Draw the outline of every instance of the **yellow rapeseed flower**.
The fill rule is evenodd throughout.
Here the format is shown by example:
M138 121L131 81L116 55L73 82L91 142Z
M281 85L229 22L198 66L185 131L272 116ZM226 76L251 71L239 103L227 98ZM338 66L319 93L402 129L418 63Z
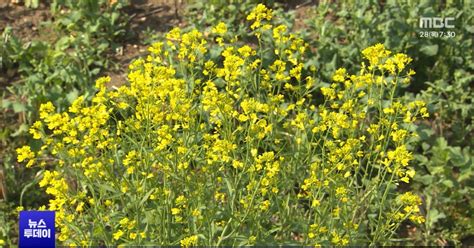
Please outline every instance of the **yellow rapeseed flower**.
M119 240L124 234L125 233L121 230L119 230L113 234L114 241L115 240Z
M212 32L218 35L223 36L227 31L227 25L223 22L219 22L216 26L212 28Z
M196 235L192 235L194 236L190 236L185 238L180 241L181 246L183 247L187 247L196 246L198 243L198 236Z
M17 159L20 163L24 161L28 160L26 167L30 167L33 165L35 156L34 152L32 152L30 146L26 146L26 145L24 146L16 149L17 155Z

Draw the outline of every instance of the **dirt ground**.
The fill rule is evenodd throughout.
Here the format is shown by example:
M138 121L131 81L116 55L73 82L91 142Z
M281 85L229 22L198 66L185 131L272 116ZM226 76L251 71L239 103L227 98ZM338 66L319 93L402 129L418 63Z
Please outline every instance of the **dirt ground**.
M115 54L112 54L113 59L119 66L119 70L105 72L110 75L116 84L120 84L125 81L126 69L129 63L134 59L144 54L146 50L146 45L141 42L144 38L144 31L147 30L156 33L160 33L165 32L175 26L180 26L184 25L182 15L184 4L182 0L131 0L131 6L124 10L130 16L129 29L131 39L125 40L121 49L118 49ZM53 20L49 8L43 1L38 8L34 9L25 7L22 1L14 0L0 0L0 34L4 31L7 26L11 27L14 35L23 42L27 42L33 40L39 40L48 41L54 38L47 31L47 27L44 23ZM0 84L3 89L12 81L16 80L18 76L14 70L0 74Z
M142 42L145 38L144 30L152 31L154 33L162 33L167 31L176 26L184 26L182 15L182 11L185 7L183 1L177 0L131 0L131 6L124 11L131 17L130 26L130 31L133 32L132 37L135 37L123 44L123 48L121 51L117 52L115 58L120 66L119 71L112 71L107 74L112 78L113 85L118 85L123 84L126 80L126 72L130 62L146 53L146 49L147 45Z
M147 45L142 43L147 33L163 33L177 26L181 27L186 25L184 18L186 6L185 0L131 0L131 6L124 10L131 18L129 22L129 30L131 39L125 40L122 47L115 52L112 56L113 60L119 65L119 69L107 71L104 73L112 77L113 86L123 84L126 80L126 73L128 65L133 60L145 54ZM0 33L2 33L7 26L11 27L15 36L23 42L27 42L33 40L38 40L49 41L53 38L47 30L47 26L43 24L48 21L52 21L52 17L48 5L41 1L40 6L35 9L28 8L24 6L24 1L18 0L0 0ZM295 11L296 17L295 28L300 29L304 27L303 21L308 13L310 6L314 4L316 0L297 0L295 1L281 1L286 9ZM5 88L9 83L19 78L15 71L11 71L0 76L0 82L1 88Z

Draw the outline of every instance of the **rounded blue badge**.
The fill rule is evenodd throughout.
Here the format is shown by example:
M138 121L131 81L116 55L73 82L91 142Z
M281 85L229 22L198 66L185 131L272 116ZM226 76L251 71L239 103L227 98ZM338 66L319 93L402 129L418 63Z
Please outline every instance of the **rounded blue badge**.
M19 248L35 247L50 248L55 248L55 211L21 211L19 219Z

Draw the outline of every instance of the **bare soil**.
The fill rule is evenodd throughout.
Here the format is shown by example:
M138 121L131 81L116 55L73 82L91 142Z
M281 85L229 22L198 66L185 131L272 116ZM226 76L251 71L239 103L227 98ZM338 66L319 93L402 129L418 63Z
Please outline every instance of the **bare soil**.
M131 0L131 6L124 10L131 18L129 26L129 30L131 34L132 39L125 41L121 50L116 53L115 58L120 67L119 71L110 71L105 73L112 78L111 82L111 86L119 86L126 82L126 75L128 66L130 62L146 53L146 47L149 45L142 43L147 38L147 35L166 32L177 26L184 26L182 15L182 12L185 8L183 1L179 0Z
M184 4L182 0L131 0L131 5L122 11L130 16L129 27L129 39L123 41L122 47L116 51L112 56L113 60L118 64L119 69L104 72L112 77L113 85L122 85L126 80L126 73L128 65L134 59L139 57L145 53L147 45L141 42L147 38L146 35L166 32L173 27L184 25L182 16L184 8ZM13 31L13 35L24 43L34 40L38 40L49 41L54 38L50 34L46 25L42 25L48 21L52 21L52 17L49 6L43 2L35 9L25 7L22 1L14 0L0 0L0 34L4 31L7 26L11 27ZM0 72L0 88L5 89L7 85L14 81L18 80L18 75L16 71Z

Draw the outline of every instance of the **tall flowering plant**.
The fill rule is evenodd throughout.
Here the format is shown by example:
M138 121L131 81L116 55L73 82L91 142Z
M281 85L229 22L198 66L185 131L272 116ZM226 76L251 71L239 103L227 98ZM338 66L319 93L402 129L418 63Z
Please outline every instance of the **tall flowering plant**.
M128 83L117 88L107 87L110 77L99 78L96 83L97 92L89 102L84 96L77 98L67 111L57 112L50 102L40 107L40 120L29 129L34 138L42 141L43 145L37 152L26 146L18 149L18 161L45 169L40 184L52 198L45 208L55 210L60 242L67 245L153 244L158 245L233 245L278 244L316 245L387 244L402 221L424 222L419 210L420 197L396 186L409 183L415 172L411 166L412 155L410 143L414 140L414 124L417 118L428 116L425 104L420 101L406 103L397 98L396 91L400 85L409 83L413 71L406 68L412 59L403 54L393 54L380 43L361 51L366 60L357 74L351 75L343 67L335 72L331 84L324 84L314 77L315 67L305 64L308 47L300 37L289 33L286 26L273 26L272 11L260 4L248 16L250 32L256 36L256 44L244 44L227 32L224 22L213 28L208 37L196 29L186 33L176 27L168 33L165 40L151 45L148 56L136 60L129 66Z

